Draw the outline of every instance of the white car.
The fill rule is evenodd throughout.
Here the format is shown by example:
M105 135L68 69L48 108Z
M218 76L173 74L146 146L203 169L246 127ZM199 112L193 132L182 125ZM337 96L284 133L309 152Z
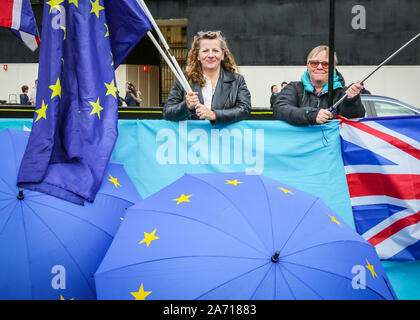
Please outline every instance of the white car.
M420 115L420 109L400 101L392 98L381 96L373 95L369 95L361 94L361 100L366 110L366 117L379 117L392 116L415 115Z

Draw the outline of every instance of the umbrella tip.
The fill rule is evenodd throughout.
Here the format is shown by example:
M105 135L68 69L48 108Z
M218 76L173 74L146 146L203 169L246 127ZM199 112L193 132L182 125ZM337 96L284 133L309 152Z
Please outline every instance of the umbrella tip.
M19 200L23 200L24 198L23 189L19 188L19 192L17 198Z
M271 261L274 263L278 263L279 259L280 251L276 251L274 255L271 257Z

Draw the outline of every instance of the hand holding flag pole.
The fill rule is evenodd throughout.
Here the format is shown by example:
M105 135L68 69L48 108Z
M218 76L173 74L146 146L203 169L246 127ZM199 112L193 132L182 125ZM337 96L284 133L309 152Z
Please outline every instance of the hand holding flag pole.
M406 43L400 48L396 51L373 70L359 82L363 85L366 80L370 77L385 64L400 52L417 38L420 36L420 32L418 34ZM328 109L329 111L333 112L336 110L337 106L341 104L345 99L347 96L347 91L335 104Z
M151 14L143 0L136 0L142 8L144 12L149 19L155 30L156 31L172 62L168 58L159 44L150 31L147 34L162 56L176 77L183 87L186 92L188 93L192 92L192 90L180 67L169 46Z

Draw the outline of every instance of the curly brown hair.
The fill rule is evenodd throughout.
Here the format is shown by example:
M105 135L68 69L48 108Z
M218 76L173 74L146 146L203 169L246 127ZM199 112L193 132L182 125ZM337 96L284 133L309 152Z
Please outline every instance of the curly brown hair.
M201 63L198 59L198 55L200 48L201 40L206 39L212 40L217 38L220 42L220 46L224 54L224 59L220 62L223 69L229 72L237 73L237 66L233 56L229 49L225 38L220 31L208 31L204 32L198 32L194 39L190 50L188 54L187 63L187 78L190 84L194 83L198 84L204 88L206 82L204 78Z

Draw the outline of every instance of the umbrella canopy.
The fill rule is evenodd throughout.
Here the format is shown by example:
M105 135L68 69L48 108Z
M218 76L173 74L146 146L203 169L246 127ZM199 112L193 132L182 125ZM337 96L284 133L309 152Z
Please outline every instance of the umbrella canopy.
M0 148L2 152L0 159L0 299L96 299L96 294L93 276L112 240L126 212L126 208L142 200L121 165L117 164L110 164L102 185L94 202L81 206L41 193L25 190L20 195L16 183L19 165L27 143L29 132L13 130L2 130L0 134Z
M263 176L234 173L215 174L188 174L128 210L125 218L95 276L98 299L202 299L206 300L291 299L394 299L395 295L374 248L360 236L318 198Z

